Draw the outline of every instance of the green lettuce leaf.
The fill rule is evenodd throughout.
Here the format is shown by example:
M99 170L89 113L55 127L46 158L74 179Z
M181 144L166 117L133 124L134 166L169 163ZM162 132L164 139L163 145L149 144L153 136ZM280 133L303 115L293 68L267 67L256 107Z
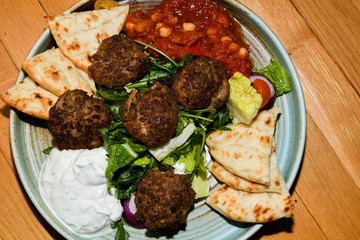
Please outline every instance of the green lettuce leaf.
M279 96L285 93L286 93L290 92L293 88L290 79L289 75L286 72L280 65L277 61L273 60L270 60L270 64L269 65L262 69L253 68L251 72L256 72L262 74L268 78L274 85L276 92L276 96Z

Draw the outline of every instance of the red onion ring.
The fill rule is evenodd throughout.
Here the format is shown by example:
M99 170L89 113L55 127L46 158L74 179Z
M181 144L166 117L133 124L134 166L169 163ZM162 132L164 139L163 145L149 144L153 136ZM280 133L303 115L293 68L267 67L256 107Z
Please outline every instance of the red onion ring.
M123 217L128 224L136 228L140 229L145 227L143 223L137 220L135 216L136 210L132 209L131 209L130 205L135 206L135 201L134 203L135 196L136 195L132 194L130 200L128 199L122 199L121 202L122 205L124 210L123 215Z
M268 78L263 75L259 73L253 73L253 71L250 75L250 78L249 78L252 84L256 79L264 80L262 81L266 82L269 87L270 91L270 98L268 102L261 110L266 110L271 109L274 105L276 97L276 92L275 88L273 84Z

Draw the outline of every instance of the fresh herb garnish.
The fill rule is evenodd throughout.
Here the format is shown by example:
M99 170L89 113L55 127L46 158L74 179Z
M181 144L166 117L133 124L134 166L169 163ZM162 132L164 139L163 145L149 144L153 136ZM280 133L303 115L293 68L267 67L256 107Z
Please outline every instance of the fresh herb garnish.
M45 149L42 151L44 154L50 154L50 153L54 147L49 147Z
M126 224L124 219L122 218L121 220L113 224L112 223L112 228L117 228L117 230L115 234L114 240L128 240L130 236L130 234L125 230L124 225L125 224Z

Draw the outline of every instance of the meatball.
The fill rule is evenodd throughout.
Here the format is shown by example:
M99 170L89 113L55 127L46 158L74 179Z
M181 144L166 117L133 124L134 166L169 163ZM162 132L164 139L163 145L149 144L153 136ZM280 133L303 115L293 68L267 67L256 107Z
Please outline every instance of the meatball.
M91 149L96 148L102 145L103 141L99 131L102 128L111 124L112 120L111 111L107 110L103 101L88 95L85 91L78 89L68 91L62 94L49 112L50 116L49 121L49 129L53 136L54 145L58 147L60 150L65 149Z
M218 109L226 103L229 93L229 86L228 84L226 70L223 64L215 59L208 57L201 57L186 63L184 67L175 74L172 87L176 96L176 98L179 104L189 109L198 109L211 108Z
M96 53L91 58L92 65L88 68L89 76L93 78L96 84L110 88L121 89L127 84L136 80L140 79L150 71L150 64L149 57L144 52L142 47L131 39L119 35L115 35L102 41Z
M178 119L178 109L176 100L171 90L166 86L156 82L149 91L145 92L134 90L130 93L126 101L122 110L122 118L124 127L132 138L150 147L158 147L169 141L176 131Z
M151 231L157 231L165 228L176 229L186 222L187 214L193 205L195 198L195 193L191 186L190 180L184 175L174 174L171 166L162 165L154 168L138 183L135 198L135 202L137 210L135 216L137 220L143 222L146 228Z

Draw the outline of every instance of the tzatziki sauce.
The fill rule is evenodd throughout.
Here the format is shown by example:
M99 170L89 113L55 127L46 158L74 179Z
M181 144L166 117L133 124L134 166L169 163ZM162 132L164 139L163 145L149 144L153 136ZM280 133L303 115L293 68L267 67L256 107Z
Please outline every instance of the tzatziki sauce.
M40 193L45 203L52 212L75 233L83 237L95 237L107 234L113 231L111 224L121 219L123 211L120 200L117 199L114 194L114 189L108 189L105 175L105 171L107 166L107 159L106 152L103 148L99 148L90 150L83 149L79 150L60 150L54 147L50 154L46 159L42 167L39 178L39 183Z

